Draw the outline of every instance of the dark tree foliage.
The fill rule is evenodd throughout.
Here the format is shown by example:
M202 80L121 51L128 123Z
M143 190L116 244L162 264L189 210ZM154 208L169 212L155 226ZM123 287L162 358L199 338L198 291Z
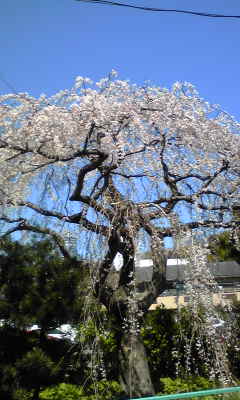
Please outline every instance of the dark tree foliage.
M0 251L0 319L2 323L0 329L0 398L13 399L14 393L17 389L22 388L34 391L34 399L38 399L39 391L50 384L67 381L75 383L80 379L81 371L72 368L72 354L75 346L68 340L51 340L46 335L48 331L64 323L74 323L80 321L84 294L84 285L88 275L88 266L84 262L76 260L64 260L57 252L52 242L46 240L33 242L26 244L6 240L1 242ZM37 324L41 330L32 332L27 329L33 324Z
M84 278L87 278L88 268L87 264L81 261L64 259L57 254L52 242L47 240L42 240L23 245L17 242L5 241L1 243L0 267L0 318L17 327L22 328L35 323L44 331L54 328L64 323L68 323L78 321L82 309L84 290Z
M146 348L152 378L156 391L159 391L160 378L165 377L174 377L176 369L175 366L175 361L172 355L175 345L177 335L179 331L176 321L176 316L174 311L165 309L160 307L155 310L150 312L147 314L142 332L143 341Z

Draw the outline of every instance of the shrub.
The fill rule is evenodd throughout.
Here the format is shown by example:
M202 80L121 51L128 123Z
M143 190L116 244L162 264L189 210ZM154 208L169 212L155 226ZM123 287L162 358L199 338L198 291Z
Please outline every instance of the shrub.
M86 392L85 392L81 386L63 383L47 388L41 392L39 396L41 400L111 400L120 396L124 394L121 387L117 382L113 381L107 381L103 380L98 382L97 382L89 387Z
M160 395L161 394L170 394L188 392L203 390L205 390L213 388L217 386L215 382L209 380L203 377L197 376L198 377L193 376L189 376L187 379L175 378L177 379L168 378L170 377L160 379L161 389L162 387ZM208 397L202 397L203 400L213 400L217 398L217 397L210 396Z
M33 391L28 391L24 389L19 389L15 391L13 395L13 400L32 400L33 396Z
M112 381L103 380L97 382L90 386L89 391L89 397L86 398L89 400L110 400L119 398L119 397L124 395L122 388L118 382L114 381Z
M83 395L83 391L82 387L75 385L65 383L61 383L56 386L50 387L41 392L39 396L41 400L86 400L89 398L84 396Z
M58 372L58 366L39 348L32 348L34 349L27 353L21 359L17 360L16 365L20 382L25 389L33 389L39 386L46 386L50 384L56 376Z

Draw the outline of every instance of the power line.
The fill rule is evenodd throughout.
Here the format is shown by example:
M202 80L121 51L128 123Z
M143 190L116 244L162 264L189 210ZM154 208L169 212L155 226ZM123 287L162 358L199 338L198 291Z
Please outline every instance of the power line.
M170 12L187 14L199 16L203 17L220 18L240 18L240 15L229 15L212 13L200 12L191 11L187 10L175 9L166 9L150 7L139 6L131 4L112 1L106 0L77 0L75 1L97 4L101 4L113 6L117 6L124 7L141 10L143 11L158 12Z
M13 85L10 84L9 81L8 82L0 71L0 79L6 86L7 87L14 93L17 94L17 92Z

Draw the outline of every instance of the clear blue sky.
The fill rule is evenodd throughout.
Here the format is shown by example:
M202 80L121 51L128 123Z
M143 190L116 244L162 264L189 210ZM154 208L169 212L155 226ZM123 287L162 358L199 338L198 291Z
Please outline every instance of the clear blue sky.
M72 0L10 0L0 2L0 45L1 49L0 66L0 78L5 79L18 91L26 91L35 96L41 93L52 94L61 89L70 87L76 75L87 76L95 80L105 75L113 68L119 71L120 77L140 84L147 80L168 87L177 80L189 81L195 85L206 100L216 103L240 120L240 104L239 100L240 78L240 19L213 19L177 14L151 13L121 8L82 3ZM169 8L181 8L222 13L240 14L240 0L204 0L200 2L189 0L131 0L136 4ZM8 93L9 89L4 82L0 79L0 93Z

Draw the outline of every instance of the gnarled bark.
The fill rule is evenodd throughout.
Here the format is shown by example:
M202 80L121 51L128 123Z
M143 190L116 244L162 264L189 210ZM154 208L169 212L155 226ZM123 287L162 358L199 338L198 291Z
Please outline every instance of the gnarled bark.
M148 396L154 395L154 389L151 378L145 349L144 345L141 339L140 335L136 335L125 333L122 336L120 345L119 354L119 360L118 358L120 374L119 379L122 386L124 390L129 398L136 397Z

